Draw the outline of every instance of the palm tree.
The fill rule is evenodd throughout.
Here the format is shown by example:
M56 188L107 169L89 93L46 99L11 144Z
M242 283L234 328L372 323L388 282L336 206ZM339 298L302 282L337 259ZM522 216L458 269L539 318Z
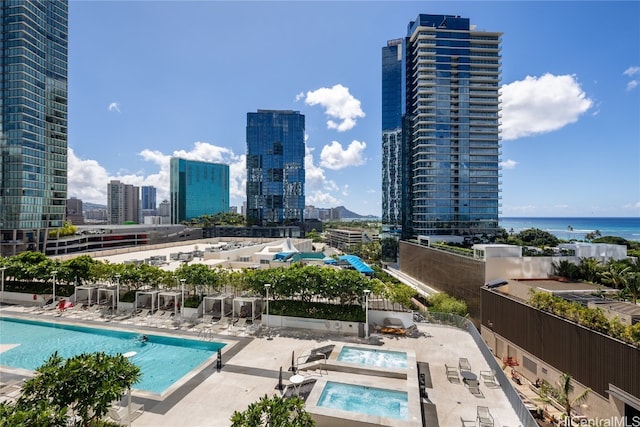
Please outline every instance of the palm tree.
M619 289L625 288L628 276L631 270L631 267L617 262L610 262L608 265L608 269L600 274L600 276L602 283L610 285L614 288Z
M626 277L625 284L625 290L632 298L633 304L637 304L638 298L640 295L640 272L628 272Z
M567 226L568 234L568 240L570 240L570 233L573 233L573 227L570 225Z
M559 379L556 386L552 388L552 393L557 401L564 407L565 415L567 420L571 420L571 412L574 407L586 401L591 390L590 388L587 388L575 397L570 396L573 394L574 388L571 375L567 373L562 373Z

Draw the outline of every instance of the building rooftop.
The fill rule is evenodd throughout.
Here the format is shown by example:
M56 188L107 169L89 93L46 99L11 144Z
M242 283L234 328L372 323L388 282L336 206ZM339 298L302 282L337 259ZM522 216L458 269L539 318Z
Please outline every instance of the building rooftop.
M480 382L480 395L472 394L464 381L466 376L480 379L480 372L492 369L472 336L465 330L441 324L419 323L414 337L373 333L369 339L340 335L334 331L320 332L271 327L268 334L263 327L252 334L240 330L228 329L211 338L226 343L222 353L222 369L217 372L215 355L161 396L133 390L133 402L144 404L144 413L131 424L135 427L176 426L191 426L228 427L233 411L243 411L251 403L266 395L281 394L277 387L282 368L283 384L291 386L289 369L293 355L297 359L320 347L334 346L327 363L335 366L346 365L338 360L340 349L346 345L377 351L384 349L408 354L406 378L391 378L385 374L376 374L375 369L368 372L346 371L342 369L313 369L299 364L302 375L316 381L306 402L306 409L313 414L328 414L356 422L370 417L338 410L328 410L317 405L324 383L332 381L407 392L409 399L409 419L378 424L399 427L423 425L420 416L422 405L430 406L440 426L458 426L462 420L476 421L477 406L485 406L489 408L497 426L517 426L524 425L509 402L503 387L512 388L511 382L502 376L497 387ZM48 321L63 322L132 330L149 335L163 335L196 338L197 332L190 330L177 330L149 327L149 323L136 323L122 324L97 320L59 318L42 314L30 314L18 306L2 307L2 314ZM426 391L429 398L420 398L416 362L426 369ZM470 371L463 374L458 369L460 357L467 359L470 365ZM445 365L455 366L457 381L447 379ZM26 374L3 367L1 371L4 377Z

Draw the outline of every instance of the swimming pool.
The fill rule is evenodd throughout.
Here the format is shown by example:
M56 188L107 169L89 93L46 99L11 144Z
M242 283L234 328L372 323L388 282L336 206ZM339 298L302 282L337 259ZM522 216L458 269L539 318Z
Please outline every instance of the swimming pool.
M337 359L338 361L357 364L361 365L388 368L407 368L407 353L403 352L372 349L356 347L344 346L340 352Z
M188 373L224 347L223 343L185 339L153 335L147 335L148 342L140 342L140 334L99 328L92 328L19 319L0 318L0 344L19 344L10 349L0 353L0 365L33 371L40 366L56 351L64 359L83 353L90 353L101 351L111 355L133 351L137 354L129 359L141 369L141 380L132 388L153 393L162 393Z
M334 382L326 382L326 384L318 401L317 406L369 415L386 417L395 419L408 420L408 397L406 392Z

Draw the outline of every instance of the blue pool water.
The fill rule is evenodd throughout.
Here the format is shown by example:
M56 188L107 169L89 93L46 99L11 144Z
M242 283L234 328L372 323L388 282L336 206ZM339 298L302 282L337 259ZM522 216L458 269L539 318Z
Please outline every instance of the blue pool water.
M403 420L408 420L408 400L407 393L398 391L333 382L327 382L318 401L317 406L369 415L378 416Z
M407 354L404 352L381 350L346 346L344 346L340 352L337 359L338 361L357 364L361 365L388 368L407 368Z
M129 359L141 369L141 380L132 388L160 394L177 381L217 352L226 344L151 335L147 335L148 341L144 343L140 342L140 333L135 333L16 319L0 318L0 344L20 344L15 347L0 354L0 365L33 371L40 366L56 351L62 358L68 358L78 354L102 351L108 354L123 354L133 351L137 354Z

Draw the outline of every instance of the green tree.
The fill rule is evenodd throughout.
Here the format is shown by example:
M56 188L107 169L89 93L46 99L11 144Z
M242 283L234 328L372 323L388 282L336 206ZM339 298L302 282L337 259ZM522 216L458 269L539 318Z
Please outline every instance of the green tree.
M459 300L445 293L437 293L428 297L429 311L444 313L452 313L463 317L468 314L468 309L466 304L463 300Z
M40 367L36 369L36 375L24 383L21 395L15 403L12 413L20 413L28 414L33 411L44 411L51 412L50 416L67 413L77 416L82 420L79 424L88 426L103 425L100 420L105 416L112 402L123 397L125 392L140 379L140 369L122 355L113 356L101 352L81 354L68 359L63 359L55 353ZM44 401L47 405L44 409L41 405ZM31 424L35 425L50 425L48 424Z
M600 278L603 284L607 284L616 289L621 289L625 288L629 272L631 271L631 267L619 262L612 261L607 264L607 270L603 271L599 273Z
M325 241L317 230L314 229L306 233L305 237L312 240L313 243L321 243Z
M567 420L571 420L571 412L575 406L580 404L586 401L591 390L589 387L575 397L572 396L574 388L571 375L567 373L563 373L557 382L556 386L552 388L552 393L557 401L564 407L565 415Z
M271 398L266 395L257 402L251 403L245 411L241 412L235 411L231 417L232 427L311 427L315 426L315 422L304 408L304 401L298 397L287 398L274 395Z
M23 407L7 402L0 403L0 427L31 426L64 427L69 427L68 423L67 408L54 408L48 402L42 401L31 407Z
M511 237L517 241L521 242L522 246L533 246L540 247L549 246L554 247L558 245L559 241L557 237L550 233L536 228L533 228L524 230Z
M578 269L576 265L567 260L561 260L558 262L553 262L552 267L553 265L554 274L560 277L571 279L575 278L578 272Z
M601 264L596 258L590 257L581 258L578 267L579 274L581 279L589 282L594 283L597 281L601 268Z

